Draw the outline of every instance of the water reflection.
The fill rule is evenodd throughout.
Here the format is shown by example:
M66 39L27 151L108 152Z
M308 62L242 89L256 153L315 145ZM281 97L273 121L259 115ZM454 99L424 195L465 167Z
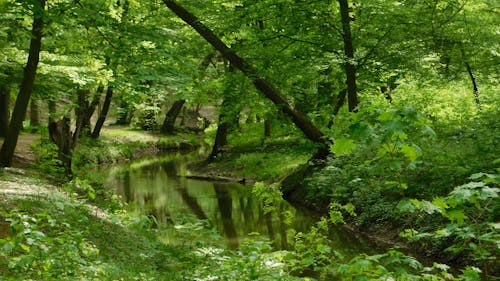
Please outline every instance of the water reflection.
M306 232L315 222L314 217L307 213L293 208L286 201L282 201L275 212L265 213L262 205L256 197L251 193L251 186L234 183L217 183L187 178L181 175L186 175L186 156L174 156L150 161L134 163L119 167L111 171L108 181L109 186L113 187L123 197L131 211L135 211L155 217L158 223L173 223L172 217L184 214L195 215L198 219L206 220L221 233L226 237L226 242L229 247L234 248L238 246L240 239L247 237L251 233L257 233L267 236L277 249L286 249L288 245L287 236L287 229L292 228L298 231ZM348 256L363 252L370 248L364 241L351 232L341 229L332 232L335 249ZM286 224L285 212L290 212L293 216L291 223Z
M266 236L275 243L275 248L286 248L286 228L291 227L302 232L314 223L312 219L294 209L285 201L278 207L280 212L270 213L265 214L262 206L251 192L251 186L234 183L217 183L187 178L179 175L185 174L185 159L181 157L174 157L174 159L168 158L157 161L151 161L144 164L133 164L116 168L109 174L108 185L116 189L117 193L121 195L131 210L155 217L158 223L172 223L171 215L191 214L202 220L206 220L226 237L228 246L232 248L237 247L241 238L246 237L251 233L258 233ZM281 211L289 211L296 215L290 226L285 225L285 218Z

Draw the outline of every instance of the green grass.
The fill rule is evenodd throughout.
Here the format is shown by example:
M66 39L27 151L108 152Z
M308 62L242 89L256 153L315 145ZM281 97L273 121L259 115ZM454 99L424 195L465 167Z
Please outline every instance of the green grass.
M201 170L209 173L236 178L243 178L261 181L278 181L299 166L307 162L311 157L315 149L313 144L303 138L302 136L293 134L289 135L285 132L277 129L271 137L264 137L260 123L243 124L241 130L231 133L228 137L228 144L221 156L217 157L215 161L206 165L204 162Z
M1 277L10 280L24 280L29 277L38 280L91 280L95 278L101 280L181 280L184 267L191 265L188 249L165 245L157 239L155 232L137 223L140 219L125 214L104 216L102 212L97 212L82 200L75 200L61 193L53 191L48 194L30 197L7 198L0 207L1 242L0 259Z

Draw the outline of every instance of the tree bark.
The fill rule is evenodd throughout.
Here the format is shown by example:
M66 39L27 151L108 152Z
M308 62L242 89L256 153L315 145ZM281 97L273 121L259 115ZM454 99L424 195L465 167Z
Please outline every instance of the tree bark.
M231 108L233 104L233 99L229 96L222 101L221 110L218 122L218 126L217 130L214 144L212 148L212 151L208 157L208 162L214 161L217 156L222 152L222 148L227 144L227 137L229 130L235 128L238 122L239 110L234 110Z
M467 59L466 58L465 52L462 48L461 51L462 57L464 62L471 81L473 88L473 92L475 101L478 106L480 106L480 101L478 92L478 88L476 80L471 67Z
M0 166L11 166L14 152L27 108L32 92L38 64L41 47L43 23L43 16L45 5L45 0L38 0L37 5L33 8L34 16L31 34L30 46L27 64L24 69L24 73L18 96L16 101L7 133L7 136L0 150Z
M108 86L106 93L105 99L104 101L102 110L99 116L93 131L91 135L91 137L95 139L99 138L100 132L103 126L107 116L110 106L113 94L113 90L111 86Z
M56 102L54 100L50 99L48 101L48 109L49 113L48 118L48 122L49 124L56 121L55 120L54 118L56 113Z
M58 148L58 158L62 163L64 168L67 175L72 175L72 168L71 170L72 163L72 153L75 143L74 137L79 132L76 132L72 135L70 128L70 119L67 117L63 117L62 119L56 122L51 122L49 125L49 134L52 142L56 144Z
M264 121L264 136L266 137L270 137L271 135L271 120L268 118L267 117Z
M168 111L167 113L160 131L165 134L173 134L175 130L175 123L178 116L181 111L182 108L186 101L186 100L181 99L174 102L174 103Z
M239 56L216 36L213 31L206 27L198 18L181 6L172 0L163 0L166 6L176 14L180 18L193 28L209 43L222 54L224 58L231 62L232 65L242 71L246 76L252 80L256 88L261 92L285 113L309 139L326 147L327 142L324 137L323 133L309 120L301 113L290 105L283 95L268 81L264 78L260 76L256 69Z
M30 106L30 125L33 126L38 126L40 125L39 112L39 100L33 96L31 97Z
M347 61L344 63L344 67L346 74L347 93L348 99L348 104L349 112L355 112L358 104L357 90L356 85L356 67L354 63L354 49L351 32L350 21L351 23L351 18L349 15L349 11L348 0L338 0L339 4L342 25L344 48L344 52Z
M101 94L102 94L103 88L101 85L97 90L97 91L93 96L91 101L89 101L90 91L86 90L77 90L78 102L78 107L75 111L77 118L77 125L81 125L81 131L86 133L89 137L91 134L91 118L96 108L99 103Z
M0 85L0 137L5 137L7 134L9 123L9 119L10 115L9 114L10 92L8 87L4 85Z
M88 116L88 112L89 110L90 104L87 99L90 93L88 90L77 90L77 106L75 109L76 123L76 127L79 128L78 131L82 131L86 129L90 131L90 116Z

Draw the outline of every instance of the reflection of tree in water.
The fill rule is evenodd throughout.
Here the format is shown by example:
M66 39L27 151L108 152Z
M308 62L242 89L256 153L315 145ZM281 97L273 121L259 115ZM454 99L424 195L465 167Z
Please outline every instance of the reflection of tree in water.
M286 232L289 227L285 222L285 213L290 208L286 202L282 202L276 205L276 209L270 213L264 213L262 202L252 195L249 188L238 184L218 183L212 183L204 181L194 181L178 175L183 173L183 167L179 165L179 161L160 161L151 165L144 166L136 170L125 170L120 179L125 200L142 209L143 214L155 219L160 223L173 223L170 215L179 215L168 212L179 205L187 209L199 219L210 221L211 225L220 227L220 231L226 237L228 246L234 248L239 246L238 238L256 232L266 236L273 242L273 246L278 249L287 249ZM296 219L300 222L293 223L299 232L305 230L301 226L303 218L299 215ZM216 198L212 197L212 185ZM174 196L165 193L167 192L175 192ZM179 212L185 212L181 208Z
M188 206L198 219L203 220L208 220L208 216L206 215L201 207L197 201L195 197L191 196L187 191L186 186L186 182L182 180L177 175L177 167L175 162L171 161L162 163L162 168L169 178L173 180L176 184L175 190L180 194L183 201Z
M128 169L126 169L123 178L123 188L124 192L123 192L125 197L125 201L128 203L132 201L132 194L130 178L130 170Z
M249 233L253 231L255 228L254 206L254 201L253 201L251 196L243 196L239 198L240 206L243 216L243 220L242 227L244 227L244 229L245 233Z
M232 202L232 197L227 189L227 185L223 185L218 183L214 183L214 188L216 195L218 203L224 230L228 243L229 247L233 248L237 248L239 243L238 242L238 237L235 225L233 221L232 214L233 205Z

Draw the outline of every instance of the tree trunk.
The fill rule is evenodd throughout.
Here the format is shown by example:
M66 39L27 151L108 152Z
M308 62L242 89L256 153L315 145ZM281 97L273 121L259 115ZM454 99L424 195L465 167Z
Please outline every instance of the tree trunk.
M461 50L462 56L464 62L471 81L473 88L473 92L475 101L478 106L480 106L480 101L478 92L478 88L475 77L473 74L472 68L466 58L465 52L462 48Z
M354 63L354 48L352 38L350 25L351 19L349 15L349 11L348 0L338 0L340 8L341 20L342 24L344 47L344 52L347 61L344 63L344 67L346 74L347 93L348 99L348 104L349 112L355 112L358 104L358 101L356 85L356 67Z
M90 91L86 90L77 90L78 102L78 107L75 111L77 118L77 124L81 127L80 131L85 132L89 137L91 134L91 118L96 108L99 103L101 94L103 90L103 86L99 86L96 92L93 96L91 101L89 101Z
M8 87L4 85L0 85L0 137L5 137L7 134L9 123L9 116L10 118L9 112L10 92Z
M90 104L88 101L88 97L90 93L88 90L77 90L77 106L75 109L76 122L76 126L78 129L78 131L90 130L90 116L88 116L88 112L90 109Z
M161 131L161 133L169 134L173 134L175 130L175 123L178 116L181 111L182 108L186 101L186 100L181 99L174 102L174 103L168 111L167 113L160 131Z
M49 124L56 121L54 119L56 112L56 102L54 100L50 99L48 101L48 112L49 110L48 122Z
M33 96L31 97L30 106L30 125L33 126L38 126L40 125L39 114L39 100Z
M238 117L239 113L237 110L231 110L231 107L233 104L231 97L227 97L222 103L221 107L221 111L218 122L218 126L214 144L212 148L212 152L208 157L208 162L214 161L217 156L222 152L222 148L227 144L227 136L230 129L236 127L235 125L238 121Z
M327 142L324 137L323 133L309 120L301 113L292 107L282 94L269 82L258 73L256 69L241 58L230 48L224 43L208 28L195 16L184 8L172 0L163 0L166 6L170 9L180 18L193 28L208 42L216 49L221 52L224 58L231 62L232 65L242 71L246 76L252 80L256 88L261 92L285 113L309 139L326 147Z
M74 145L74 137L77 133L77 132L72 136L70 129L70 120L68 117L64 117L57 122L51 122L49 125L49 134L52 142L56 144L58 148L58 158L61 162L64 168L67 175L71 175L72 173L71 164L72 166L72 153Z
M32 93L36 72L39 60L39 56L41 48L43 21L43 16L45 5L45 0L38 0L38 4L33 8L34 16L33 24L32 26L30 46L27 65L24 69L24 73L18 96L14 108L12 116L7 133L7 136L0 150L0 166L11 166L14 152L22 125L27 109L28 104Z
M99 138L100 132L103 126L107 116L110 106L113 94L113 90L111 86L108 86L106 93L105 99L104 101L102 110L99 116L93 131L91 135L91 137L95 139Z
M264 121L264 136L266 137L270 137L271 135L271 120L268 118L267 117Z

